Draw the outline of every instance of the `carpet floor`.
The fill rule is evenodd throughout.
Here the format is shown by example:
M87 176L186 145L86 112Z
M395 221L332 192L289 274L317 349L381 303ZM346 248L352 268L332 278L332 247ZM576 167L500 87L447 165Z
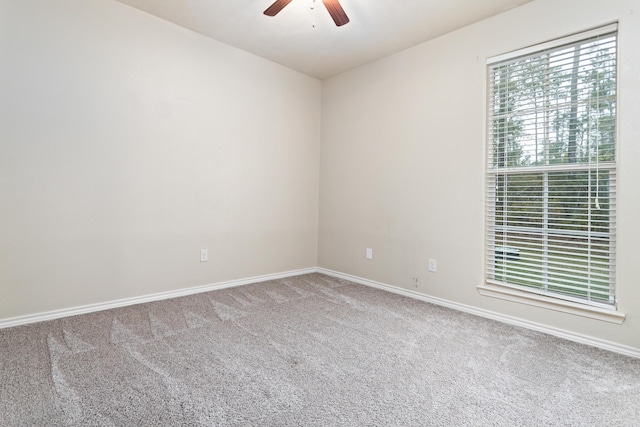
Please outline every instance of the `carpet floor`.
M640 360L634 359L318 274L312 274L0 330L0 426L473 426L640 426Z

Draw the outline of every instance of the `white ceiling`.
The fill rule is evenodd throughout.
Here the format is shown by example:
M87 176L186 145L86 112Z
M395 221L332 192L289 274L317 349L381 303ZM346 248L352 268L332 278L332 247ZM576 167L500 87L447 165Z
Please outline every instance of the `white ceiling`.
M527 0L339 0L351 22L341 27L336 27L321 0L294 0L275 17L267 17L262 13L274 0L117 0L217 40L255 54L317 78L322 79L402 50L531 1Z

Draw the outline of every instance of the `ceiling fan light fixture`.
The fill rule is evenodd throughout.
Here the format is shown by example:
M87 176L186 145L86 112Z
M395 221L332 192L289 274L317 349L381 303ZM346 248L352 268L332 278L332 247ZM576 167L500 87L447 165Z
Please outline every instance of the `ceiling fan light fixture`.
M344 10L338 0L322 0L325 6L337 27L347 24L350 21ZM283 8L289 4L292 0L275 0L264 12L265 15L270 16L276 16Z

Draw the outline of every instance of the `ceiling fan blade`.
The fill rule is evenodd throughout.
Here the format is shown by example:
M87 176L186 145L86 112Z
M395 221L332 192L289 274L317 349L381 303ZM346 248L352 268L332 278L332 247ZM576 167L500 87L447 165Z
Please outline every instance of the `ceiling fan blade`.
M338 0L323 0L323 2L337 26L342 26L350 21L344 10L340 4Z
M276 0L275 2L264 11L264 14L268 16L274 16L280 12L285 6L289 4L292 0Z

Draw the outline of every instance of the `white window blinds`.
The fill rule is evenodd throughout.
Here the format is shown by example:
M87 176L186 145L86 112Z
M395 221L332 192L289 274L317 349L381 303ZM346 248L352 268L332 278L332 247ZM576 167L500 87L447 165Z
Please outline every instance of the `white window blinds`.
M616 132L617 50L616 25L603 28L495 58L488 65L488 132L486 192L486 279L489 284L505 286L593 305L615 307Z

